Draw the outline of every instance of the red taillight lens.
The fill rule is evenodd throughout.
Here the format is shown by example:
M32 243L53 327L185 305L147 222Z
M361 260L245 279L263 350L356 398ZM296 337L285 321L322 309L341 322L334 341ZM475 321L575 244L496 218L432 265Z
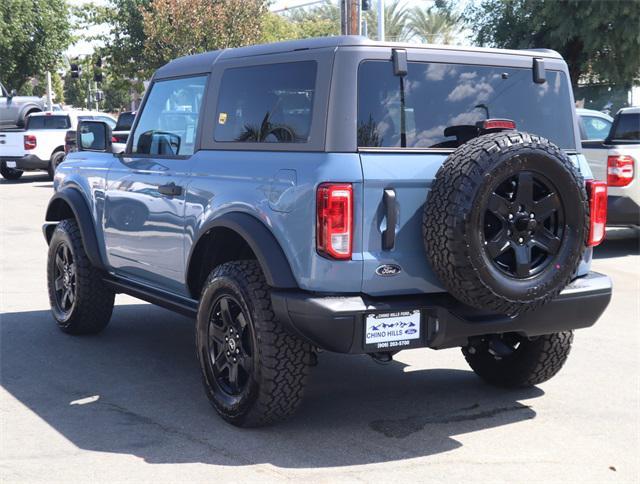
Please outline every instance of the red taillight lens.
M118 141L118 139L114 136L112 136L111 141L113 143L117 143Z
M605 232L607 209L607 185L604 181L588 180L586 184L590 202L590 228L587 246L595 246L601 243L605 236Z
M485 130L496 129L516 129L516 124L514 121L506 119L488 119L483 122L482 126Z
M353 190L351 184L341 183L337 184L325 183L319 186L317 192L317 225L316 229L317 249L320 254L335 259L350 259L352 255L353 231Z
M633 157L626 155L617 155L615 156L609 156L607 164L607 183L609 186L620 187L629 185L633 179L634 175L634 165L635 161Z
M36 135L24 135L24 149L27 150L35 149L37 145Z

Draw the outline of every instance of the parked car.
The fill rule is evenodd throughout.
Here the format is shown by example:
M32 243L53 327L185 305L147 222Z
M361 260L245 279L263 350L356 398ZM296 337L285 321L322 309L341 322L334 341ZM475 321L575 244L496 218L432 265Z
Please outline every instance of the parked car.
M578 115L581 142L598 141L602 142L607 137L614 120L609 114L594 110L577 108L576 112Z
M595 124L603 129L597 131L593 128L588 140L583 138L582 145L583 151L595 176L600 179L607 180L609 188L608 205L608 226L629 226L636 227L640 226L640 182L638 178L638 163L640 159L640 106L620 109L613 120L609 130L605 130L606 119L598 117ZM583 115L579 112L582 119L587 120L587 114ZM602 125L597 123L602 119Z
M604 237L606 185L593 179L585 157L578 153L580 140L567 64L553 51L511 51L383 43L351 36L311 39L211 52L174 60L154 73L123 155L113 155L110 128L102 122L84 121L79 124L79 148L57 170L43 232L48 243L48 289L53 317L62 331L72 334L99 333L110 323L115 293L126 293L195 318L196 348L206 393L217 413L236 426L262 425L284 418L297 408L318 350L367 355L386 363L403 348L460 348L471 368L488 383L509 388L536 385L554 376L567 360L575 329L593 326L611 300L610 278L590 270L592 248Z
M103 121L111 126L115 126L115 120L105 113L86 111L49 111L47 112L33 113L27 119L26 130L0 132L0 173L4 178L14 180L20 178L25 171L42 170L47 171L50 177L53 178L56 167L63 161L65 154L64 150L66 133L69 128L75 128L79 120L94 119Z
M23 128L28 115L45 110L45 103L43 99L35 96L19 96L15 90L8 91L0 81L0 129L13 128Z

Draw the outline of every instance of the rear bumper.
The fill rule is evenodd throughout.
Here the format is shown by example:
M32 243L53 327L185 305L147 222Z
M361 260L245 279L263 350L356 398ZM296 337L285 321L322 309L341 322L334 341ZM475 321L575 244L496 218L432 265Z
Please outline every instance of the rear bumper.
M273 291L272 296L273 309L279 320L293 331L314 345L326 350L342 353L366 353L364 329L366 314L379 313L392 313L419 309L421 313L421 339L411 347L417 346L437 349L466 345L469 337L510 332L533 336L588 327L594 324L609 304L612 292L611 281L607 276L592 272L586 276L576 279L551 302L541 308L512 318L485 312L463 305L447 294L437 294L403 297L371 298L363 295L342 297L334 296L322 296L300 291Z
M16 169L23 170L34 170L36 169L45 170L48 168L49 162L48 160L42 160L37 156L32 154L28 154L21 157L4 156L0 157L0 162L4 163L8 161L16 162Z
M640 207L631 197L610 195L607 202L607 225L624 226L632 225L636 226L640 226Z

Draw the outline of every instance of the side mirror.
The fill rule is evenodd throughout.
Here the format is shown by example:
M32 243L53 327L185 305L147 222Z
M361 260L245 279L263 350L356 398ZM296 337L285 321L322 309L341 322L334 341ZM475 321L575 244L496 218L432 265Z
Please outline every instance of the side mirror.
M76 134L77 151L86 151L103 152L112 153L112 134L111 129L107 123L100 121L85 120L78 123Z

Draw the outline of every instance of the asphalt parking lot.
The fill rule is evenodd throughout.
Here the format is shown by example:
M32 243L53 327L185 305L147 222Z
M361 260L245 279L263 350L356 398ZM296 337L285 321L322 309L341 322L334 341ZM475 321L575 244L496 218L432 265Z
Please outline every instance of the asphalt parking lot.
M638 482L640 478L640 256L638 235L620 233L597 249L593 269L611 275L615 286L613 302L595 327L577 332L569 362L556 378L536 388L508 393L485 385L469 370L459 350L411 350L400 353L392 364L382 366L367 358L321 353L300 411L291 420L269 429L239 430L218 419L203 394L194 348L193 322L127 296L119 296L110 327L98 337L72 337L61 334L49 314L45 274L46 248L40 228L52 188L45 176L27 174L19 182L0 181L0 481L5 482L28 481L164 481L250 481L302 480L318 482L490 481L495 482Z

